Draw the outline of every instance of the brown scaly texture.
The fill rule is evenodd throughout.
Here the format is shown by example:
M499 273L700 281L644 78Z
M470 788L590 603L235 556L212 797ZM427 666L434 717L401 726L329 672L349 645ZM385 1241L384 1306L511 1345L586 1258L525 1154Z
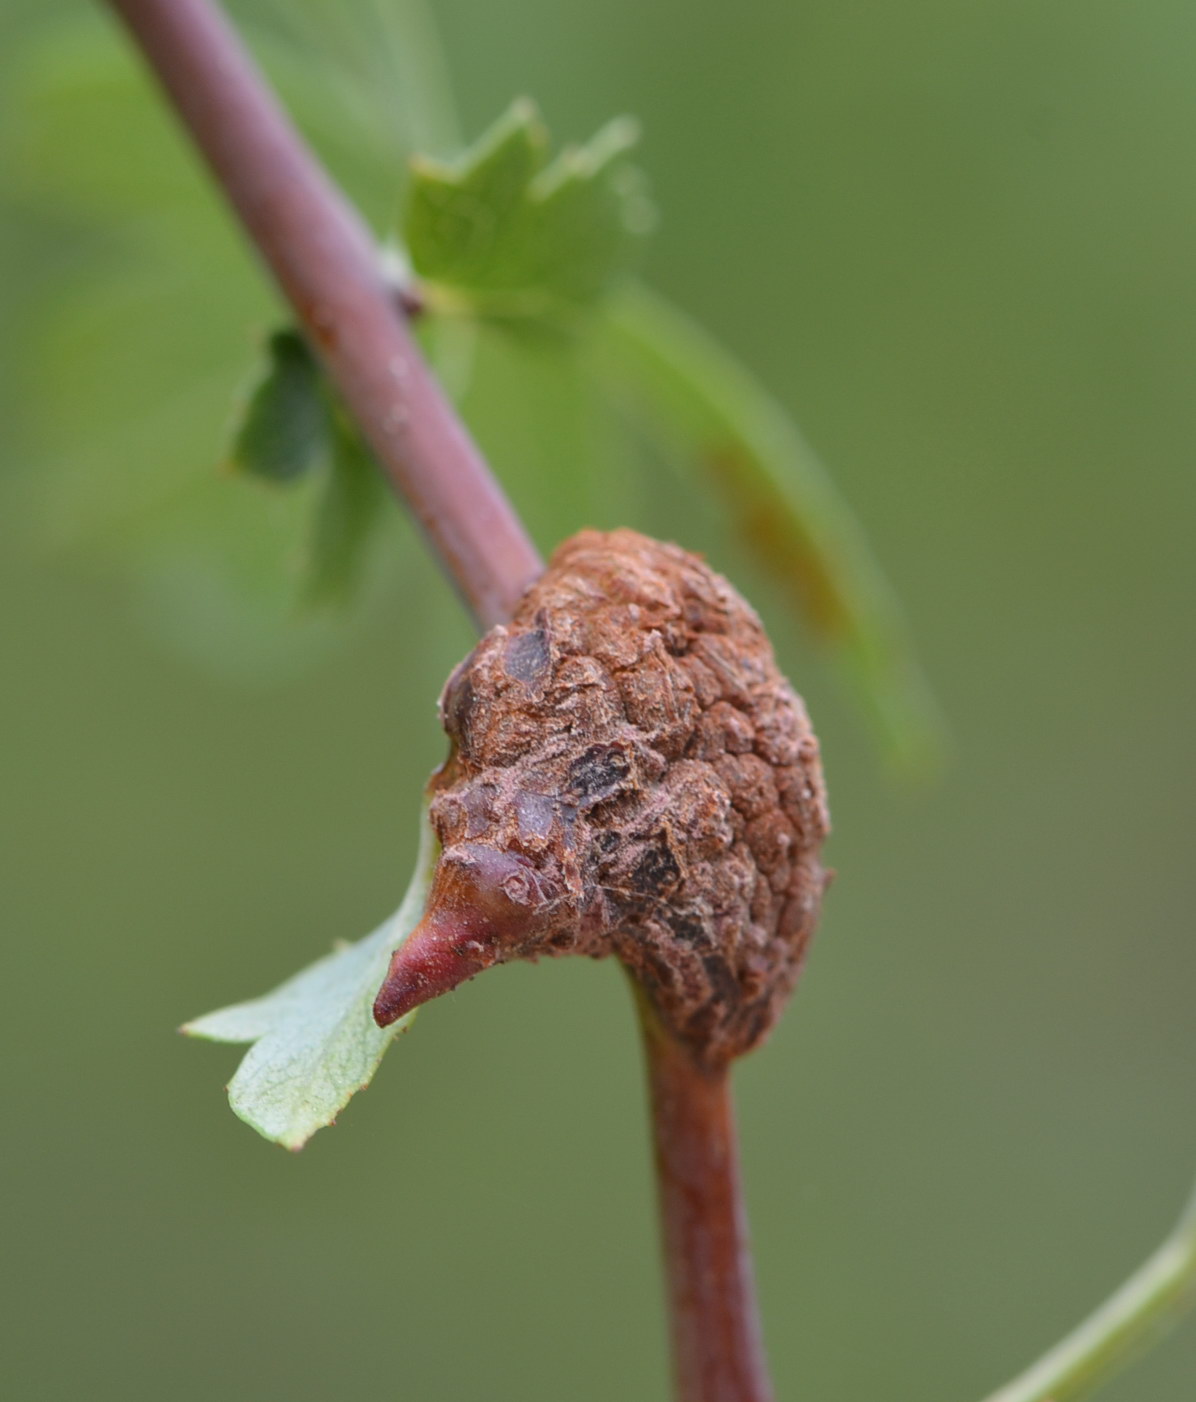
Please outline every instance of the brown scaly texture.
M801 700L780 673L758 617L729 583L693 554L626 529L606 534L586 530L560 545L543 577L526 593L510 626L494 628L451 676L441 701L442 722L454 743L452 755L434 782L431 821L444 849L432 901L461 899L460 877L476 895L480 883L504 930L488 962L550 954L617 955L641 982L665 1025L705 1063L715 1065L753 1048L769 1030L792 988L817 918L825 882L819 851L829 825L818 747Z

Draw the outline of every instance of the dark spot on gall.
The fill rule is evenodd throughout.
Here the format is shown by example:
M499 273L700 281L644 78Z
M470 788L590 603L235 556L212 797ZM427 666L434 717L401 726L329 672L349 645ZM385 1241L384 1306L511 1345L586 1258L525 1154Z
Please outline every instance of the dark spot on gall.
M473 654L455 669L446 686L441 700L442 723L449 736L456 741L461 748L468 750L471 745L470 723L476 702L475 692L469 672L469 666Z
M710 937L705 924L700 918L690 913L680 912L671 912L668 916L668 922L676 938L691 944L710 944Z
M752 1043L762 1036L768 1025L770 1017L770 1000L766 997L753 1004L745 1021L745 1034Z
M726 959L719 955L712 955L703 956L702 962L715 997L725 1006L731 1007L740 1001L740 986Z
M592 745L569 765L567 780L567 792L578 801L580 806L592 806L615 794L625 785L630 773L630 762L625 752L618 745Z
M669 963L654 949L646 943L639 943L637 965L639 974L649 988L659 991L671 989L676 984L676 975Z
M667 844L662 841L649 847L642 853L632 873L632 884L637 891L650 895L663 895L676 886L681 877L680 867L674 854Z
M462 804L466 819L466 838L474 838L484 833L493 821L493 807L498 791L495 784L481 783L466 791L462 800Z
M551 669L551 654L546 633L540 628L514 635L508 640L503 656L503 667L508 676L529 686L534 686L545 680Z

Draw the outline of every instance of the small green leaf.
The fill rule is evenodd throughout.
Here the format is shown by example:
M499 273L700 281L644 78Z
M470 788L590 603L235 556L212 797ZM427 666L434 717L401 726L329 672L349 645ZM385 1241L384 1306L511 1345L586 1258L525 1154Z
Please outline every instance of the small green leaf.
M373 1023L372 1004L387 971L390 955L410 934L422 915L438 848L425 813L415 871L399 911L373 933L318 960L263 997L200 1017L182 1027L185 1034L214 1041L252 1044L228 1087L231 1109L266 1138L293 1150L300 1149L317 1130L332 1123L354 1093L367 1085L393 1037L410 1023L413 1013L384 1029Z
M332 460L324 490L316 509L312 550L307 572L305 598L310 605L344 605L355 595L365 561L367 544L389 501L387 484L371 452L343 413L336 412L333 430Z
M237 470L274 483L291 483L328 460L335 439L331 408L323 386L321 369L300 333L290 328L275 331L268 339L266 364L248 398L233 433L228 462Z
M387 503L387 490L382 473L300 333L286 327L273 333L268 340L268 363L248 401L234 443L230 462L243 473L275 484L315 480L317 493L311 507L308 543L301 576L300 598L307 606L345 606L354 597L365 566L369 541Z
M941 721L911 649L896 599L873 558L859 523L785 410L753 377L694 322L639 285L626 288L597 321L591 344L596 370L616 399L631 410L648 433L658 436L673 459L705 467L712 485L723 494L733 521L767 568L792 591L811 629L834 648L867 706L894 759L904 768L924 771L937 759L942 743Z
M639 176L625 156L638 137L634 122L616 118L583 147L567 149L550 162L548 135L533 104L522 99L473 147L453 164L415 159L404 223L404 240L432 310L455 311L509 323L569 324L602 297L628 267L653 218Z

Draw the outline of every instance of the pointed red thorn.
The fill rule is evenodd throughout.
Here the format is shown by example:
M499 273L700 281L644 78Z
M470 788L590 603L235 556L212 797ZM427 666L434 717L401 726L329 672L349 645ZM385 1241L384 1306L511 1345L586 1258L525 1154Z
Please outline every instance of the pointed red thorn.
M373 1005L374 1021L381 1027L388 1026L427 1001L450 991L497 961L494 952L459 924L430 912L392 956L388 973Z

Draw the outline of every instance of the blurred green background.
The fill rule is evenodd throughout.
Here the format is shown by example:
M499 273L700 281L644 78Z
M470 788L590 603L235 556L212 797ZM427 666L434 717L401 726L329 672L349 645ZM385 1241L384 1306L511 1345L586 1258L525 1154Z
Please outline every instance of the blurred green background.
M887 778L866 728L780 598L726 533L718 506L622 451L575 456L586 400L552 362L486 347L469 404L478 432L544 548L581 524L629 523L704 550L757 601L822 734L833 799L837 880L805 985L771 1044L737 1074L766 1331L781 1399L978 1399L1073 1323L1153 1247L1181 1205L1196 1162L1192 811L1196 477L1196 10L1178 0L738 1L437 0L434 8L469 135L527 91L561 136L583 138L615 111L636 112L662 217L646 275L735 349L794 412L863 519L905 605L952 730L952 760L940 783L913 790ZM277 583L258 504L213 476L232 397L276 312L272 294L103 14L80 3L8 0L3 17L0 478L3 776L0 786L5 937L2 1395L15 1401L389 1397L456 1402L664 1398L667 1380L637 1044L617 969L580 961L507 968L428 1009L340 1122L295 1159L260 1140L229 1114L220 1089L238 1054L173 1035L183 1018L264 990L340 938L365 933L398 902L413 852L417 790L441 751L433 700L471 636L461 611L398 512L369 603L347 627L238 612L194 537L224 518L231 571L266 600ZM273 59L329 160L380 223L396 205L401 145L369 112L402 115L413 64L370 39L376 9L330 4L301 7L375 67L365 88ZM1196 1375L1196 1328L1189 1326L1106 1392L1110 1401L1188 1402ZM336 121L368 90L359 135Z

